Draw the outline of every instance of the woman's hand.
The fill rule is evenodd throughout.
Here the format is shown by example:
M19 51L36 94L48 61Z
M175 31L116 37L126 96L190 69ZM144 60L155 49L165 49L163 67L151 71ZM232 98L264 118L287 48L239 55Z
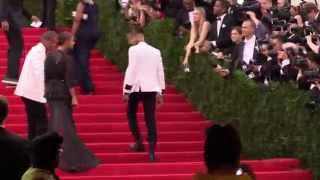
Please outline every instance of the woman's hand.
M194 44L192 43L188 43L186 47L185 46L185 50L191 50L194 46Z
M196 53L200 53L200 46L203 44L201 43L199 41L194 44L195 52Z

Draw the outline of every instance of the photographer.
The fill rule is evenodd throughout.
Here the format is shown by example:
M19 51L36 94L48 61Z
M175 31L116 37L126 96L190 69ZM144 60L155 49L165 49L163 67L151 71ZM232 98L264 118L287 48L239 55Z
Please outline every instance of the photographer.
M294 22L295 21L296 21L296 25L297 23L298 27L302 27L304 26L303 21L303 20L300 10L300 6L291 6L290 9L290 16L294 18L289 19Z
M314 35L310 35L306 37L307 44L309 47L315 54L319 54L319 49L320 49L318 36Z
M310 26L316 31L314 32L320 33L320 20L319 11L316 4L307 2L303 4L303 11L306 15L307 19L307 21L305 25Z
M238 27L233 27L231 31L231 35L232 45L230 49L230 52L225 53L219 52L215 54L216 58L223 60L224 60L223 64L224 63L226 62L228 58L226 57L230 57L231 61L228 67L226 68L220 67L222 66L216 65L214 67L214 71L220 76L224 78L232 76L232 75L237 69L241 69L240 65L241 59L239 59L238 52L240 48L243 48L242 31L241 27L236 26Z
M310 53L304 58L297 58L295 64L295 66L299 69L299 73L297 77L298 83L300 89L309 90L313 88L313 86L319 82L320 75L319 70L319 63L316 58L315 54L311 53Z

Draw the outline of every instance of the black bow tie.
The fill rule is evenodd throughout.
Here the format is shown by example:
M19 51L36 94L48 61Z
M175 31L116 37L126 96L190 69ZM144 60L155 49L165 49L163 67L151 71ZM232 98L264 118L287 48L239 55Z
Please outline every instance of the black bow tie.
M216 19L217 21L221 21L221 17L217 17Z

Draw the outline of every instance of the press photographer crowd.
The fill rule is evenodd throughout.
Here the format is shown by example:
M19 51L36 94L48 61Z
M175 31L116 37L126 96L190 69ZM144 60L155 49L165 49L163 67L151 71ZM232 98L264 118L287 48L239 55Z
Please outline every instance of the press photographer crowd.
M207 53L219 62L213 64L214 71L220 76L227 79L231 77L235 71L241 71L245 73L248 78L264 86L268 86L272 82L296 82L297 86L301 89L310 91L312 99L305 107L313 109L319 106L320 102L320 73L319 69L320 61L319 51L320 47L320 19L317 1L311 2L300 1L292 3L287 0L245 0L240 4L235 0L119 0L119 7L129 23L143 27L147 26L149 22L155 19L162 19L166 17L173 18L175 22L173 30L173 34L178 37L187 37L189 40L185 47L185 55L182 62L183 68L186 73L190 72L192 69L189 64L189 58L192 53Z

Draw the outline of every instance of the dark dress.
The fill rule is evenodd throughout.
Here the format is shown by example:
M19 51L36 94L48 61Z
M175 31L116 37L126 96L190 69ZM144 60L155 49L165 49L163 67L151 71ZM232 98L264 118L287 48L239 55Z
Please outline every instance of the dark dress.
M66 53L61 51L57 51L48 55L45 64L45 82L46 86L45 93L51 114L51 119L49 128L52 131L58 132L64 139L62 146L63 152L61 153L59 167L64 170L77 172L78 171L85 171L95 167L99 164L99 160L95 156L81 141L77 134L72 113L72 99L69 90L72 86L72 80L73 82L72 73L72 58Z
M91 76L89 58L90 60L90 51L94 48L96 43L99 39L100 33L98 29L98 8L96 4L90 5L92 4L84 3L84 13L88 16L86 20L82 19L80 26L76 34L76 42L74 50L74 56L76 68L76 79L79 83L81 88L85 93L89 93L94 92L94 87Z

